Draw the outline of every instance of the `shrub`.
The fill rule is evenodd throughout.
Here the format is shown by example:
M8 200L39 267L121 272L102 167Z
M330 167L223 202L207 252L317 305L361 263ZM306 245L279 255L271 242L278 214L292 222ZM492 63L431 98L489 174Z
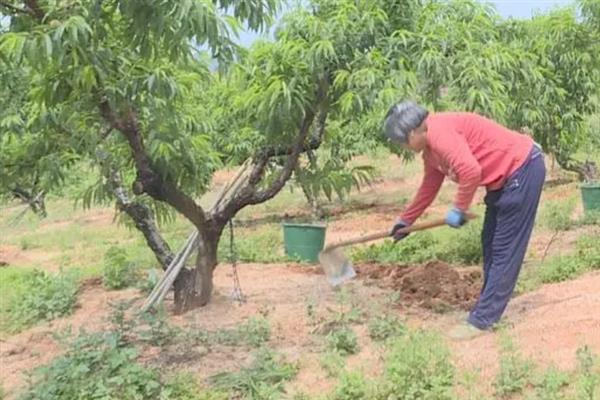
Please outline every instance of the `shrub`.
M565 399L565 395L562 393L562 389L569 384L569 375L553 367L549 367L535 384L535 400L561 400Z
M452 399L451 390L454 382L454 370L450 360L450 353L443 343L440 337L431 333L420 331L414 331L404 336L394 339L390 344L385 367L385 381L377 398L385 399L389 398L406 399L434 399L439 400Z
M452 235L442 242L437 251L437 259L444 262L468 265L473 265L482 262L483 253L481 243L481 239L482 221L472 221L459 229L452 231Z
M119 345L120 341L117 334L113 332L108 333L82 334L70 342L65 354L57 358L49 364L34 371L29 387L21 396L19 400L68 400L102 398L108 400L131 400L156 398L160 395L161 387L157 371L144 367L136 362L137 352L134 348Z
M570 199L567 201L555 201L547 202L541 212L540 219L541 223L547 228L554 231L565 231L570 229L574 226L574 222L571 217L575 207L574 199Z
M357 337L355 333L351 328L344 326L335 329L329 333L326 337L327 345L329 350L338 352L342 355L354 354L358 352L359 348Z
M211 377L212 384L218 389L229 392L233 392L248 399L268 399L273 398L281 392L283 388L283 383L293 378L297 372L297 366L284 361L282 357L271 351L263 348L256 353L254 360L250 366L242 369L237 372L227 372L218 374Z
M224 393L204 390L190 373L179 373L172 377L167 383L161 393L160 400L227 400L228 396Z
M137 276L137 269L134 263L133 263L128 260L126 252L122 249L116 247L112 247L107 250L104 257L103 276L103 283L106 288L115 290L124 288L134 284Z
M368 328L370 337L374 340L381 341L386 339L404 334L406 330L405 326L397 317L388 315L382 315L384 316L379 316L370 321Z
M358 372L343 373L333 395L333 400L360 400L368 398L368 382L362 374Z
M35 270L22 276L22 282L23 290L21 296L13 301L10 307L10 312L12 321L15 328L29 326L39 321L49 320L72 313L74 307L76 303L76 299L78 288L75 275L70 273L61 272L57 274L51 274L39 270Z
M522 393L527 384L530 382L533 365L530 361L523 359L517 350L512 341L509 337L501 337L501 344L500 370L494 383L495 392L497 397L502 398L506 398L518 393Z
M593 400L597 399L600 392L600 371L598 368L597 360L596 358L588 346L583 346L577 350L577 379L575 383L575 387L577 399L586 400Z
M400 242L395 244L392 240L388 240L380 244L376 244L361 248L357 248L352 254L353 260L357 262L369 262L386 264L399 263L409 264L412 263L420 263L429 261L435 258L436 248L439 244L431 232L419 232L409 236Z
M588 271L600 268L600 247L596 245L597 239L590 235L586 235L579 238L576 244L576 250L574 254L556 257L541 265L538 271L539 280L543 283L547 283L558 282L571 279Z
M343 371L345 364L345 360L343 355L336 351L328 351L323 353L320 359L320 365L325 371L329 377L335 377L339 375L341 371Z
M147 312L140 315L140 322L147 324L147 329L139 329L137 332L141 340L146 342L154 346L163 346L171 343L176 340L181 333L179 328L171 326L168 322L166 313L162 307L156 312Z

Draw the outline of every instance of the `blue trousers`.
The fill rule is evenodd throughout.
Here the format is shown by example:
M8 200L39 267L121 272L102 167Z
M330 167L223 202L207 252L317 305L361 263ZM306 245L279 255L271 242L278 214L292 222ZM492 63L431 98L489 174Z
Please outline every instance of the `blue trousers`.
M489 191L485 197L486 209L482 236L483 258L483 285L480 296L468 319L469 323L480 329L487 329L500 319L514 290L531 235L545 177L545 167L542 152L535 145L526 161L507 181L502 189L495 191Z

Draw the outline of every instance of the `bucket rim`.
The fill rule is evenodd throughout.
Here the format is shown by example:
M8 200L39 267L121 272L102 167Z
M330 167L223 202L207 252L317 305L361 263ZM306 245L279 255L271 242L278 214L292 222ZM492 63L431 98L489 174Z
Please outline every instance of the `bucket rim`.
M580 187L583 189L600 189L600 181L596 182L587 182L581 183Z
M324 223L298 223L288 222L284 222L282 223L283 227L296 227L300 228L319 229L326 229L328 224Z

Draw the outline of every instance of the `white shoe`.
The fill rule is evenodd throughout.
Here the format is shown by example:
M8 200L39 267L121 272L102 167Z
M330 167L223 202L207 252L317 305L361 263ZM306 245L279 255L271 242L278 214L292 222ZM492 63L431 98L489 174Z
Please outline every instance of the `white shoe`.
M455 340L468 340L484 334L486 331L478 328L474 326L467 322L463 322L454 326L449 332L448 335L451 338Z

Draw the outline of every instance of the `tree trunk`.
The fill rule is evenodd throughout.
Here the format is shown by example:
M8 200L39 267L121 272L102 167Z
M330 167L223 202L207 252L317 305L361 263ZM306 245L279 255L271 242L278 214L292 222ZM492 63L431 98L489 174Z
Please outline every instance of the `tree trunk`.
M175 309L176 313L182 313L195 308L205 306L210 300L212 294L213 284L213 272L217 264L217 251L220 233L216 234L213 232L199 235L197 248L198 252L194 270L183 268L179 274L174 284L175 296Z
M153 252L157 260L160 264L163 270L167 268L174 256L169 246L160 233L150 210L146 205L134 201L126 205L119 204L120 209L126 213L133 221L136 227L144 236L147 244Z

